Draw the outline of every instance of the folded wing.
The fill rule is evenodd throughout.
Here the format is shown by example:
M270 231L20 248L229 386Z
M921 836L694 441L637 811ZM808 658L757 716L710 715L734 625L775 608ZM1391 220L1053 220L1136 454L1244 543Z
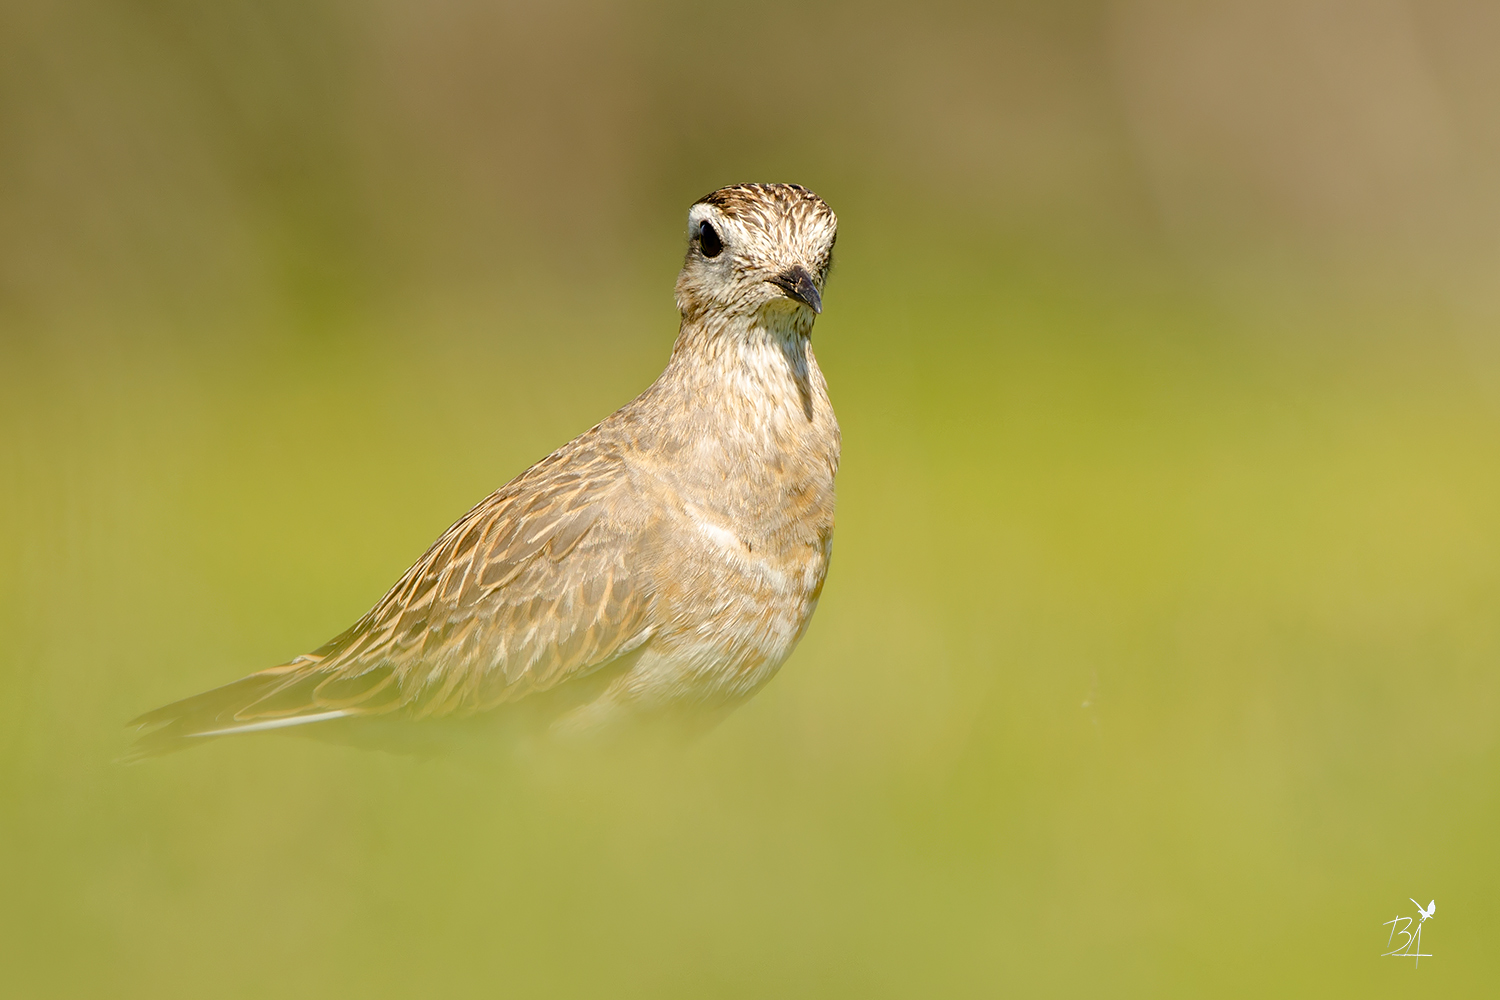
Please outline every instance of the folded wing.
M416 718L468 716L586 676L644 643L651 635L649 587L631 570L646 530L626 515L621 465L587 446L587 436L570 449L554 454L479 504L445 532L369 613L344 633L312 653L141 716L131 724L150 730L134 746L134 756L149 756L181 748L196 738L287 727L343 718L402 712Z

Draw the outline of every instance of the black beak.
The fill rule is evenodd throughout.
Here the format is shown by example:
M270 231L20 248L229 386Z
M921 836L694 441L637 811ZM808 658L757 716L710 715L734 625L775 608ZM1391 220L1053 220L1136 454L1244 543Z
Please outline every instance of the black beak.
M772 283L784 291L788 297L805 304L811 308L816 315L821 313L821 296L810 274L804 268L797 266L772 279Z

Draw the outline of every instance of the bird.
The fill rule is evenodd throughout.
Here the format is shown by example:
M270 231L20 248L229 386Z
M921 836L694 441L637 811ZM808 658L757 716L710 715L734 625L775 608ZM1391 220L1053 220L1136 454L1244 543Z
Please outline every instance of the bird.
M756 183L725 186L695 201L688 211L688 250L674 290L681 323L666 368L642 394L494 491L451 525L370 610L345 631L309 653L141 715L129 723L140 732L125 760L158 756L221 737L278 730L344 741L362 723L410 735L462 724L506 724L534 740L570 744L658 725L701 734L757 692L776 674L805 633L822 593L831 557L841 433L810 339L834 255L838 218L821 198L801 185Z
M1420 923L1425 923L1426 919L1432 918L1435 914L1435 900L1431 900L1426 908L1415 900L1409 898L1417 908L1419 914L1421 918Z

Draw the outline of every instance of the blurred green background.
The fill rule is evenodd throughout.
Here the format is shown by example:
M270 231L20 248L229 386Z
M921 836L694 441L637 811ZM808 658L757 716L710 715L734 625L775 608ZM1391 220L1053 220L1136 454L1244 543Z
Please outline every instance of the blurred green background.
M1498 982L1500 627L1500 12L1483 0L1137 0L937 6L154 0L11 0L0 7L0 994L10 997L510 997L1477 996ZM845 432L836 557L820 611L797 655L767 689L682 759L530 769L396 757L274 737L226 741L137 767L115 766L132 715L315 647L363 612L444 527L493 488L636 394L663 366L676 329L671 295L690 201L740 180L797 180L841 214L840 261L814 338ZM1379 955L1409 896L1438 899L1421 966Z

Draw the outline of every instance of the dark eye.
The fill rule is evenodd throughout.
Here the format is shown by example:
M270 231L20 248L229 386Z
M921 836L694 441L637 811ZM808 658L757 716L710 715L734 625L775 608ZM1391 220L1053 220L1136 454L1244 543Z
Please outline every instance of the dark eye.
M706 221L700 224L699 235L699 243L701 252L704 257L711 258L718 256L723 251L723 243L717 231Z

